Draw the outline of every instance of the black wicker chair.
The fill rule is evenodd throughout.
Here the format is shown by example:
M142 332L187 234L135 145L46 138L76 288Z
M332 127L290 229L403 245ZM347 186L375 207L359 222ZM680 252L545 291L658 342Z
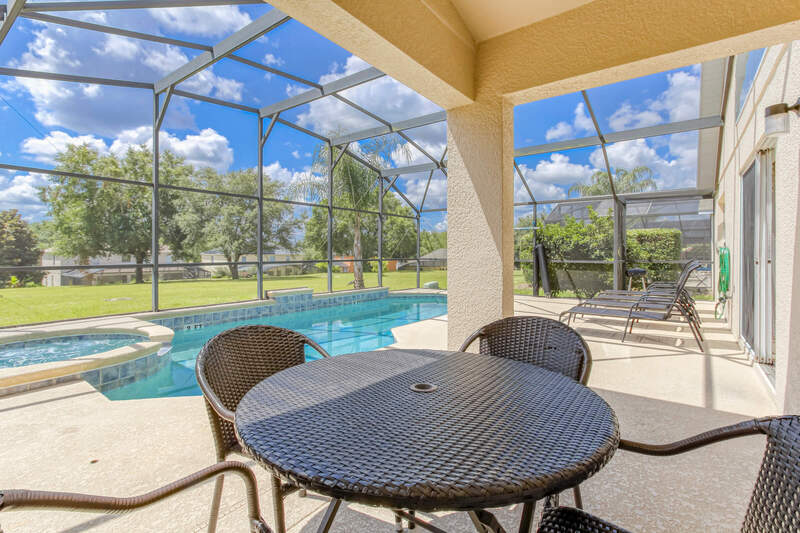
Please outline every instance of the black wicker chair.
M800 439L800 416L784 416L751 420L714 430L667 445L650 445L621 440L620 449L650 455L666 456L678 454L713 443L746 435L763 434L767 436L766 450L746 515L741 529L743 533L786 533L800 531ZM580 510L566 507L545 507L538 533L627 533L623 529Z
M272 533L260 514L257 483L254 473L242 462L220 462L170 484L142 495L124 498L73 493L41 491L35 490L0 490L0 511L33 509L66 510L85 512L112 513L123 513L143 508L204 482L213 477L220 479L224 473L233 473L239 475L245 483L247 490L247 499L250 528L253 533Z
M205 399L218 461L222 461L231 453L244 454L236 437L233 423L235 410L242 397L254 386L264 379L284 369L301 364L305 361L305 345L310 346L324 357L329 357L326 351L312 340L301 334L287 329L264 325L248 325L227 330L208 341L198 355L196 365L197 380ZM281 482L278 477L273 476L272 483L276 533L285 533L283 498L298 488ZM215 532L224 478L220 476L216 482L208 528L211 533Z
M591 357L589 347L578 332L559 321L547 318L534 316L518 316L501 319L484 326L471 335L462 345L458 351L466 351L476 339L480 339L479 350L481 354L501 357L533 364L559 373L586 385L591 368Z
M463 344L458 351L466 351L476 339L480 339L479 350L481 354L507 358L536 365L569 377L585 385L588 381L591 368L591 354L588 346L580 334L572 328L559 321L543 317L529 316L517 316L502 319L489 324L476 331ZM524 503L523 520L530 528L530 520L535 502ZM575 486L573 492L576 506L582 508L582 499L579 487Z

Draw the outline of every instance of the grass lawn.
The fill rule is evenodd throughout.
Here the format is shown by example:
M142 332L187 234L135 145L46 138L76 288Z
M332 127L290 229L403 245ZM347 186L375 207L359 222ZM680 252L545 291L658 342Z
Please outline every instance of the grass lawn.
M151 285L147 283L91 286L42 287L14 289L0 289L0 327L14 325L107 315L147 311L151 310ZM255 299L257 294L255 278L235 280L230 279L163 281L159 284L159 300L161 309L207 305ZM265 277L264 286L266 290L308 287L319 293L327 291L327 277L325 273L293 276ZM403 271L384 273L384 285L391 290L407 289L416 287L416 271ZM437 281L441 289L447 289L447 273L444 269L421 272L421 284L431 281ZM352 273L335 273L333 279L333 290L346 290L352 288ZM514 274L515 294L531 294L531 287L526 284L521 271L517 270ZM364 273L365 282L368 287L377 287L377 272ZM564 297L575 297L571 291L565 291L558 295ZM700 295L698 299L711 299Z
M89 286L40 287L13 289L0 289L0 326L4 326L115 314L149 311L151 307L151 285L147 283ZM159 301L161 309L214 304L256 299L257 291L255 278L236 280L232 279L164 281L159 283ZM294 276L265 277L264 285L265 290L308 287L318 293L327 291L327 277L325 273ZM416 287L416 271L403 271L384 273L384 285L391 290L407 289ZM344 290L352 288L352 273L335 273L333 277L333 290ZM440 288L446 288L446 271L422 271L421 282L438 281ZM377 273L364 273L366 287L377 287Z

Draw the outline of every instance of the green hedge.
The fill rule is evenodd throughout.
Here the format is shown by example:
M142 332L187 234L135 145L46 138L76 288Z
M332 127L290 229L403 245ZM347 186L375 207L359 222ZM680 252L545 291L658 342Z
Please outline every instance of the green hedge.
M589 206L589 222L567 216L562 224L546 224L543 216L538 218L535 242L543 244L548 261L548 273L554 297L565 291L573 291L580 297L589 296L601 290L611 288L613 284L613 264L558 263L557 260L580 260L613 261L613 219L610 213L606 216L600 215ZM681 256L681 232L676 229L639 229L628 231L626 240L628 267L639 266L646 268L650 279L672 279L677 265L667 263L655 264L638 262L645 261L662 261L679 260ZM516 240L515 244L517 257L521 260L532 260L532 232L528 232ZM528 283L532 280L532 264L521 263L523 274ZM529 221L519 220L518 225L530 225Z
M680 265L672 263L657 263L662 261L680 260L682 247L681 242L682 236L679 229L638 229L627 231L626 240L626 255L628 268L636 267L646 269L648 279L654 281L670 280L674 279L676 270L680 270Z

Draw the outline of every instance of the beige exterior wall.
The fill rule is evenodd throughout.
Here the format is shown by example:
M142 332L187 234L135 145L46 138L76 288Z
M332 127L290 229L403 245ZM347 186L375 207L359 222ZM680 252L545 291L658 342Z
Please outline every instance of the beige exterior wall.
M741 204L741 177L757 157L759 149L775 147L775 211L776 239L775 270L776 300L775 304L776 376L776 403L783 412L800 413L800 272L800 237L798 219L800 194L800 119L791 112L789 134L773 139L764 138L764 107L778 103L794 103L800 96L800 41L768 47L740 113L736 118L737 97L736 84L732 82L725 112L726 124L724 128L719 183L715 199L715 236L717 247L726 243L731 252L731 278L729 314L732 331L738 338L741 334Z
M501 317L513 315L513 106L499 97L448 111L448 191L448 346L455 350L476 329Z

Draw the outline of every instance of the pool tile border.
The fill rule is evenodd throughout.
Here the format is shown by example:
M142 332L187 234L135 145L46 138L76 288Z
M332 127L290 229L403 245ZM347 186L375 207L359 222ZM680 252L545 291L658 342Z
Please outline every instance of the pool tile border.
M185 310L177 316L168 316L161 318L156 314L151 314L147 318L150 322L176 331L196 329L227 322L253 319L322 308L378 300L389 296L389 288L379 288L337 292L314 295L312 289L301 288L268 292L270 300L253 302L235 307L215 308L211 310L207 308L199 313L197 309Z

